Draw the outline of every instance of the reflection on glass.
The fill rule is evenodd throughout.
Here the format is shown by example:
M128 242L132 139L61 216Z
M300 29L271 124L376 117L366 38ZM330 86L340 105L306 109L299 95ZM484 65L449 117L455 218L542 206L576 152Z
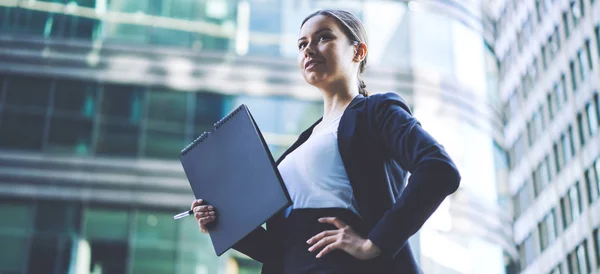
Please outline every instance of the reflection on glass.
M175 259L177 223L172 221L172 216L168 214L153 212L138 212L136 219L136 229L134 239L134 246L132 264L132 273L173 273L175 269Z
M139 122L142 115L142 106L144 93L142 93L139 87L123 85L104 85L103 98L101 104L101 113L103 116L119 118L127 118L123 120L134 124Z
M71 242L68 237L52 236L46 236L36 235L31 243L29 261L36 263L32 264L29 264L29 273L34 274L61 273L65 273L68 271L71 254Z
M105 123L101 123L99 128L98 141L96 153L100 155L121 156L137 156L138 152L139 126L116 125Z
M22 268L26 262L26 251L28 241L26 236L18 236L4 233L0 231L0 242L2 243L2 247L0 247L0 273L21 273ZM0 229L4 227L0 226Z
M91 120L85 119L52 117L50 124L50 127L48 135L48 144L46 149L53 152L60 152L78 155L86 155L90 154L92 138L93 124Z
M145 135L146 139L145 141L144 156L148 157L152 157L165 158L174 160L178 159L179 153L187 144L185 136L184 131L178 133L166 132L155 130L148 130Z
M95 86L92 84L80 81L58 80L55 85L54 97L53 101L55 113L62 113L67 114L70 116L92 117L95 113L95 106L97 98L96 93Z
M89 243L89 247L91 254L91 259L89 269L92 272L100 270L104 273L114 273L116 274L127 273L129 222L129 212L116 209L89 208L85 210L83 218L83 235Z

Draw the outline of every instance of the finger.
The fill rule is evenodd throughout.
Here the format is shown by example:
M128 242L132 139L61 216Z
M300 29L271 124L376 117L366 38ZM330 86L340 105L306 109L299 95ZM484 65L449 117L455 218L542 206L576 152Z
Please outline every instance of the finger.
M323 256L336 249L341 249L341 245L339 242L335 242L333 243L328 245L318 254L317 254L316 258L319 258Z
M203 202L203 200L202 199L198 199L193 201L190 209L192 209L192 210L196 207L202 204Z
M204 217L200 218L199 222L200 222L201 225L206 225L210 223L215 220L215 216L207 216L209 217Z
M338 238L338 237L334 235L335 236L329 236L322 239L308 249L311 253L312 252L323 247L335 242Z
M326 230L328 231L324 231L314 236L307 241L308 244L311 244L320 240L325 237L337 234L339 232L336 230Z
M214 211L214 207L209 205L201 205L193 208L193 212L205 212Z
M319 219L319 222L324 223L329 223L334 225L339 229L347 227L347 224L340 219L336 217L325 217Z

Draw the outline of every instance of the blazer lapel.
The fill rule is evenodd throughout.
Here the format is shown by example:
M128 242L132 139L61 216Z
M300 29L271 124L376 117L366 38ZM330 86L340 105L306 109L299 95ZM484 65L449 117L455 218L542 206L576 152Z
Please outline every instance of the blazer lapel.
M358 95L350 104L346 109L343 114L340 121L338 128L338 132L337 136L338 142L338 147L342 161L348 172L348 167L350 166L351 152L351 143L356 129L358 112L356 105L361 102L366 98L362 95Z

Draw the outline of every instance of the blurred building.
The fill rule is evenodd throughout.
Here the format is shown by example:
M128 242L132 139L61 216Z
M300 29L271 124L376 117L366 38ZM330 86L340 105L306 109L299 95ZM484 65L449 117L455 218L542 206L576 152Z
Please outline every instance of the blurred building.
M177 158L181 149L237 105L247 103L276 158L295 140L297 134L317 120L322 111L319 93L303 81L296 63L296 41L300 23L307 14L321 8L342 8L357 14L365 23L369 36L369 66L365 79L370 92L397 92L407 100L424 127L442 143L456 161L463 176L461 189L444 203L411 242L425 273L504 273L504 258L515 258L510 214L503 211L508 166L504 152L502 110L497 88L498 72L493 47L493 24L482 14L480 1L456 1L216 0L0 0L0 217L0 273L256 273L261 265L234 251L216 258L208 236L200 234L192 217L174 222L171 217L189 206L193 197Z
M600 244L599 240L600 212L599 194L600 178L600 138L598 131L600 116L600 104L598 96L599 74L599 46L600 4L593 0L528 0L524 1L494 1L492 9L497 19L497 35L495 51L500 61L500 90L505 116L504 137L509 153L510 172L508 189L513 198L515 219L514 228L514 239L518 246L520 260L514 269L521 273L599 273L600 263Z

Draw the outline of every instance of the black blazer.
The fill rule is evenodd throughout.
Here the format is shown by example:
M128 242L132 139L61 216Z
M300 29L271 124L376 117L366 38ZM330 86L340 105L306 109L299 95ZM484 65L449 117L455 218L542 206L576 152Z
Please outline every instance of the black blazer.
M393 260L393 267L389 273L421 273L408 244L409 237L416 233L446 197L457 190L461 177L455 165L442 146L423 129L420 124L412 115L407 105L401 97L394 93L384 93L366 97L359 95L349 104L341 118L338 130L338 143L339 151L353 189L358 211L370 230L368 238L383 251L379 256L385 256ZM262 274L281 274L281 227L284 220L283 212L267 220L267 230L259 227L234 246L235 249L263 263ZM277 164L308 139L319 120L300 135L298 139L278 160ZM405 186L408 173L411 173Z

